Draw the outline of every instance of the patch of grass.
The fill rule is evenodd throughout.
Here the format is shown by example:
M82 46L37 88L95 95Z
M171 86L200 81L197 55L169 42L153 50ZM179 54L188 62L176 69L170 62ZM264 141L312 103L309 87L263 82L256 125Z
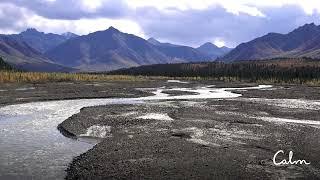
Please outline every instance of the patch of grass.
M0 83L31 83L52 82L66 82L87 81L140 81L147 80L147 78L140 76L118 75L114 75L94 74L72 73L50 73L28 72L24 72L4 71L0 71Z

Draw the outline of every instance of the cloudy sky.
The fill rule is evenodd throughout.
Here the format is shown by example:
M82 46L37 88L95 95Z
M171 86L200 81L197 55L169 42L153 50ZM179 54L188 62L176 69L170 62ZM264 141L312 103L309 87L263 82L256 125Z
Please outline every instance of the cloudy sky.
M17 33L22 31L29 27L34 27L40 31L47 32L61 33L69 31L82 35L99 30L107 29L110 25L124 32L135 34L141 37L146 38L153 37L159 40L169 42L188 45L196 47L206 42L212 42L219 46L226 45L226 46L233 47L242 42L250 41L254 38L270 32L286 33L303 24L313 22L319 25L320 17L320 0L203 0L0 0L0 33L5 34Z

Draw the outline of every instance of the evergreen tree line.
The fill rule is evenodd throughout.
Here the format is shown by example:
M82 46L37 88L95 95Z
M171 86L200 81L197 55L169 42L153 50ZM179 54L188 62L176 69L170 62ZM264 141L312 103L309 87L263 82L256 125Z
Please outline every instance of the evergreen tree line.
M2 57L0 57L0 70L13 70L13 69L9 64L4 61Z
M317 79L315 80L319 80L320 76L320 68L319 63L304 65L295 66L295 65L284 66L279 61L264 63L251 62L247 61L248 62L225 63L221 62L199 63L177 64L164 64L143 66L126 69L118 70L109 73L111 74L132 75L155 76L184 77L192 77L215 78L228 77L241 80L242 79L246 79L254 81L261 80L269 79L273 79L279 81L284 81L288 82L293 80L302 82Z

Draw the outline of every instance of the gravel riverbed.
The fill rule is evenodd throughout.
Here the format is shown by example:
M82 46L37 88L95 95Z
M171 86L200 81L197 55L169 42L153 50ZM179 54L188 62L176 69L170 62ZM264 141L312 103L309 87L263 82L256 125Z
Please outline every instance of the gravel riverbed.
M243 96L229 99L201 99L155 100L133 105L115 104L82 108L80 112L70 117L59 125L59 129L71 138L91 138L98 142L92 149L74 158L67 170L67 179L213 179L245 179L320 178L320 145L319 141L320 135L320 87L296 86L275 86L267 89L229 90ZM0 106L37 101L86 98L135 97L148 96L152 95L151 91L141 89L158 87L175 88L194 88L200 86L216 85L212 88L241 87L255 86L255 84L231 84L211 81L184 83L160 81L141 82L73 83L23 84L10 84L0 85L1 93ZM290 150L294 152L294 159L306 159L311 165L293 165L275 166L272 161L272 157L279 150L284 150L285 154L278 156L279 160L287 158ZM193 93L173 90L166 92L169 96L186 95L192 95Z

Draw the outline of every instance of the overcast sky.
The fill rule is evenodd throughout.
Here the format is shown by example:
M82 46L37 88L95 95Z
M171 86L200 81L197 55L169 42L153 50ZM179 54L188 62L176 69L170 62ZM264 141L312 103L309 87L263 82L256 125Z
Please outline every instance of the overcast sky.
M206 42L212 42L219 46L225 45L231 47L271 32L287 33L295 28L304 24L313 22L319 25L320 5L320 0L210 0L0 0L0 33L4 34L17 33L22 31L29 27L33 27L41 31L46 32L61 33L69 31L82 35L99 30L107 29L110 25L124 32L131 33L139 36L145 38L153 37L159 40L169 42L188 45L196 47Z

